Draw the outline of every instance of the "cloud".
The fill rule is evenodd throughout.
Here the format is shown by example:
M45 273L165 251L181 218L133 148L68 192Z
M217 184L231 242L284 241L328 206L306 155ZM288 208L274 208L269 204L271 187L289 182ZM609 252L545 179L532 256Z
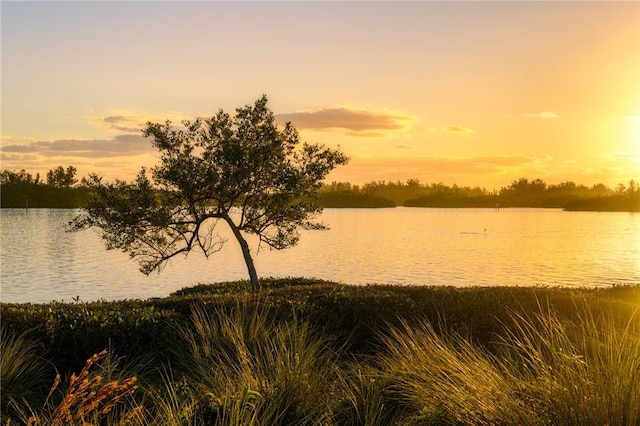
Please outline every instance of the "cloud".
M456 134L470 134L475 133L475 131L471 129L456 125L455 125L450 126L437 128L431 128L430 131L435 132L449 133Z
M544 112L534 113L526 113L522 115L525 117L539 118L548 119L556 118L560 117L555 113L550 111L542 111Z
M110 130L114 130L124 132L131 132L131 133L140 131L143 127L144 123L140 122L136 118L123 116L110 116L102 118L102 123L108 126Z
M474 156L472 157L388 157L354 158L352 160L353 165L357 167L371 167L375 169L395 169L409 171L413 170L435 175L443 174L472 174L480 172L500 171L506 168L514 168L531 167L539 165L549 160L544 158L521 156Z
M101 130L131 133L139 133L145 128L147 122L157 122L164 123L167 119L175 123L180 123L185 120L192 120L193 118L180 113L173 112L162 114L120 110L114 110L107 116L86 116L87 120Z
M599 157L611 163L640 163L640 154L635 152L625 151L617 151L619 152L612 153Z
M405 130L419 120L415 117L407 114L382 110L382 111L355 109L348 107L340 107L338 108L325 108L316 110L295 112L276 115L276 120L284 122L291 122L296 128L301 129L320 131L329 131L340 130L347 131L346 134L352 136L378 137L387 136L383 131Z
M47 157L58 156L83 157L88 158L111 157L135 155L149 152L153 150L150 142L141 135L125 134L120 134L111 139L61 139L50 141L37 141L21 144L12 144L1 147L2 153L30 154L36 154Z
M387 137L387 131L394 131L407 129L419 120L415 117L404 113L382 110L373 110L357 109L349 107L339 107L280 114L276 115L276 119L280 122L292 122L296 128L302 130L327 131L341 130L348 136L374 138ZM106 116L86 116L87 120L101 130L125 133L138 133L145 128L147 122L164 122L169 119L172 123L180 123L185 120L193 120L193 118L177 112L162 114L118 110L113 110Z
M387 134L383 132L369 131L353 131L351 132L345 132L345 135L350 136L357 137L378 138L385 137L388 135Z

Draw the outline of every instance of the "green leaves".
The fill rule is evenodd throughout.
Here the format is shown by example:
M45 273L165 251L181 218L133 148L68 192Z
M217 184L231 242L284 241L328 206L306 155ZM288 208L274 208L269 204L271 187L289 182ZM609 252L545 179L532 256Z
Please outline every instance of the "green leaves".
M252 259L242 233L256 234L261 242L272 248L282 249L295 245L299 239L298 228L319 229L323 226L310 221L321 209L317 192L323 180L332 169L349 161L340 151L313 144L300 144L298 133L290 122L280 127L267 105L267 96L262 96L254 104L238 108L233 116L221 110L209 119L182 122L182 127L174 127L170 121L163 123L148 123L143 133L159 151L160 164L151 169L151 180L143 168L133 183L118 182L103 184L99 177L93 175L88 184L96 194L85 210L86 214L74 221L76 230L92 226L100 228L107 247L121 249L140 261L142 272L147 273L160 268L172 257L198 248L207 256L221 248L224 242L204 223L224 219L243 248L243 254L255 288L259 287Z

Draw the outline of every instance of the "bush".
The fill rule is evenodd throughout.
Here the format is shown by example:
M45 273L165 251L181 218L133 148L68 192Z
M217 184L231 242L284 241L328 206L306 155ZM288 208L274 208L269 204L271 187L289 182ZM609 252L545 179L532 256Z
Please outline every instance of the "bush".
M173 312L155 308L151 302L131 301L107 302L102 301L86 303L13 304L1 304L2 321L9 331L16 334L28 331L30 338L40 342L46 349L46 356L52 360L58 368L68 371L79 370L89 356L106 348L110 348L123 355L134 356L142 354L153 354L160 359L164 353L163 338L171 332L173 326L179 319Z
M124 384L128 378L137 377L138 391L124 399L108 415L117 420L132 412L131 424L325 424L329 425L454 424L638 424L640 388L640 317L635 315L640 297L640 285L597 290L548 288L470 287L351 286L310 279L290 278L281 280L265 278L265 288L259 295L249 291L249 282L234 282L184 289L167 298L138 301L32 304L0 304L2 319L2 414L15 422L35 414L38 419L51 418L65 391L43 404L54 376L52 364L62 373L61 389L76 389L64 378L83 368L85 359L107 347L110 355L92 368L103 380L86 377L98 393L105 383ZM29 388L22 403L14 397ZM18 417L19 407L31 407Z

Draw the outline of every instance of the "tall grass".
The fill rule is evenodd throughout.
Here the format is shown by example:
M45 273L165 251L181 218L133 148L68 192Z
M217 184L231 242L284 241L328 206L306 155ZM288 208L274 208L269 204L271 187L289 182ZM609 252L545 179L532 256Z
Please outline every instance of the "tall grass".
M162 385L150 388L146 390L147 398L147 404L151 406L151 410L147 410L144 425L150 425L173 426L188 426L202 424L198 417L198 402L189 388L187 381L184 379L176 379L170 369L165 369L163 374Z
M193 306L189 322L175 326L176 335L168 340L171 364L164 364L122 359L110 351L93 355L79 374L59 378L50 386L53 369L40 357L41 347L29 341L27 335L14 335L1 327L2 423L39 425L86 424L169 425L346 425L367 426L408 425L640 425L640 320L639 316L607 315L577 304L570 316L560 316L548 308L532 313L513 314L513 321L507 322L492 344L475 345L471 340L423 320L378 330L379 352L352 358L334 341L295 315L288 321L277 320L263 304L238 302L234 308Z
M503 333L497 354L492 354L459 337L438 335L430 324L404 325L385 334L387 350L381 361L384 373L391 381L396 397L415 413L412 418L419 424L520 425L635 425L640 424L640 325L635 317L622 325L610 316L585 311L578 321L564 321L550 311L526 317L517 317L515 326Z
M4 420L6 424L19 423L29 426L44 425L49 426L76 425L81 426L95 424L124 425L132 424L142 411L142 406L132 404L129 398L137 388L135 384L137 377L131 377L121 381L104 381L102 376L91 371L108 355L106 349L88 359L83 369L77 374L72 374L67 384L62 388L62 378L58 373L41 408L34 408L28 400L16 408L17 417ZM125 408L122 411L116 408L121 405Z
M585 424L634 425L640 424L640 323L636 315L622 325L610 315L601 314L595 315L591 310L585 309L577 321L563 321L556 315L550 312L530 317L521 317L514 330L505 334L504 345L506 356L514 378L525 384L529 398L539 409L544 417L552 419L555 424Z
M332 413L337 373L336 352L327 338L296 318L289 322L283 323L270 318L266 311L258 307L246 307L239 304L230 314L220 310L208 311L202 306L194 308L192 312L192 327L180 328L181 339L175 349L182 362L178 367L188 378L201 404L208 412L212 423L229 425L252 424L263 425L294 424L299 425L327 423Z
M42 391L51 372L52 368L41 355L42 347L35 342L30 340L26 334L17 334L9 331L3 324L0 328L0 414L0 422L5 423L11 415L16 415L20 408L31 401L38 400L42 401L46 392Z
M368 363L361 363L353 362L343 369L340 379L340 403L334 418L336 425L365 426L381 426L402 424L407 412L397 408L397 404L392 400L391 389L392 380L377 367Z
M487 425L537 425L537 416L518 398L519 384L503 371L499 361L493 356L459 336L443 337L437 334L432 325L426 322L410 325L405 322L401 327L391 329L384 338L387 349L382 358L381 364L386 375L393 382L392 386L397 399L406 404L408 410L415 413L413 420L417 423Z

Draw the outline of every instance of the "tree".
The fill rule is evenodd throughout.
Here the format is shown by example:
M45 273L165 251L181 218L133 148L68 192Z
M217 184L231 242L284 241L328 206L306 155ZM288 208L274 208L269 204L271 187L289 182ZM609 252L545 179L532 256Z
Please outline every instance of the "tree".
M47 184L56 187L70 187L76 184L79 181L75 178L77 170L74 166L68 166L66 170L61 166L59 166L55 169L49 170L47 174Z
M7 170L2 170L0 173L0 184L34 184L36 185L40 183L40 178L39 174L36 174L35 180L31 174L22 169L18 172Z
M233 117L221 110L208 120L183 121L183 128L174 128L169 120L163 124L149 122L143 133L159 151L160 164L151 170L151 180L143 167L133 183L118 182L103 184L100 177L93 174L87 182L96 192L83 213L74 220L73 227L79 229L93 226L100 229L108 249L116 248L128 252L132 258L138 258L143 274L159 270L174 256L199 249L207 256L221 249L225 241L216 233L216 225L221 222L229 227L241 248L253 289L260 290L260 284L245 234L255 234L261 243L273 249L283 249L295 245L299 238L298 229L324 229L322 225L313 221L313 217L321 211L318 195L321 182L332 169L349 161L340 151L305 143L300 146L298 133L289 121L280 129L267 105L267 97L263 96L254 103L237 109Z

